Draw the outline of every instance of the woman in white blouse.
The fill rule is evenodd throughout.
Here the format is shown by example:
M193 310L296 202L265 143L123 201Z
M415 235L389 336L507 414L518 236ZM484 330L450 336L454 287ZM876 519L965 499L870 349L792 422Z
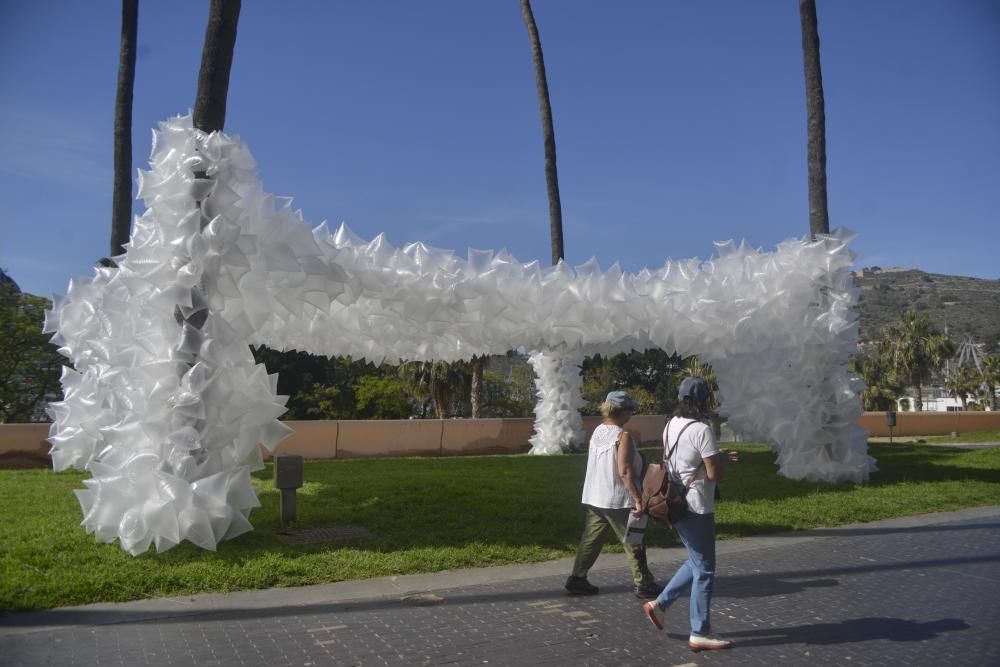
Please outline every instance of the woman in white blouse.
M613 391L608 394L601 408L604 418L590 438L586 475L582 496L585 518L585 524L571 576L566 581L565 588L571 595L590 595L598 593L598 588L587 581L587 574L599 555L606 540L612 534L624 542L629 513L641 513L641 486L642 460L630 435L623 427L638 408L638 404L623 391ZM644 544L623 543L633 575L635 595L643 599L655 598L661 590L648 568Z

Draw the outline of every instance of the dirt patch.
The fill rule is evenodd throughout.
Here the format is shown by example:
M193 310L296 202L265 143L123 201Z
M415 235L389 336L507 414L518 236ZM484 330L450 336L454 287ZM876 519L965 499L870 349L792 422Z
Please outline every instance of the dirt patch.
M26 469L47 468L51 468L51 461L48 455L36 452L20 451L12 451L8 452L0 453L0 469Z

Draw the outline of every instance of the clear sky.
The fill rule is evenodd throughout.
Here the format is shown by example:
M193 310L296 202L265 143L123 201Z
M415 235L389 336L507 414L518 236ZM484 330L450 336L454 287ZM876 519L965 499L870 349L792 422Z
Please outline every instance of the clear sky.
M395 245L417 240L449 249L506 247L522 261L551 257L540 123L530 51L517 0L297 1L243 0L225 130L243 136L258 160L265 190L292 196L311 224L346 222L365 239L384 231ZM808 231L805 109L798 9L795 0L657 1L535 0L554 113L567 261L576 265L595 255L605 268L618 259L627 271L661 266L666 258L710 257L715 239L744 238L763 249ZM826 100L831 224L857 231L858 266L905 266L943 273L1000 279L1000 4L994 0L819 0L819 19ZM108 252L112 187L113 110L118 63L120 1L0 0L0 264L26 291L47 295L58 292ZM146 168L153 126L163 118L187 112L193 104L208 2L140 0L134 116L134 167Z

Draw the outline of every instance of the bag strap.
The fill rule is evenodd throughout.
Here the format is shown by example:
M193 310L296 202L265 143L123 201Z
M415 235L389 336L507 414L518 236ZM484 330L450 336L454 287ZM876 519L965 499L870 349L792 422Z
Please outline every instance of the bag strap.
M697 420L691 420L682 427L675 440L674 444L670 449L668 453L664 458L664 463L665 467L672 471L673 467L670 462L675 450L679 444L679 441L684 432L688 427L697 422ZM701 464L692 477L692 482L700 469L701 465L705 465L703 460ZM689 485L684 483L681 479L685 489L687 489ZM667 431L669 431L669 420L667 426Z

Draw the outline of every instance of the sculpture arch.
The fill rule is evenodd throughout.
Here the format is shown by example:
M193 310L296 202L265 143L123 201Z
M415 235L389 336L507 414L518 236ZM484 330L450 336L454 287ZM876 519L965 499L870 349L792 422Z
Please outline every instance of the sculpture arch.
M247 517L257 502L248 474L262 466L261 444L270 451L291 430L279 421L286 399L276 395L276 378L254 363L247 344L379 360L455 360L522 347L531 351L540 387L532 452L555 454L568 439L579 438L579 363L584 356L658 347L698 357L714 365L720 385L721 412L737 432L769 443L777 454L781 474L794 478L864 481L874 466L866 451L866 432L859 425L861 381L848 375L846 363L857 342L856 290L852 287L850 233L841 229L818 239L790 239L770 253L730 242L718 244L712 260L667 261L663 267L628 275L616 265L603 271L594 259L576 267L521 263L506 252L470 250L466 258L416 242L394 249L382 235L366 242L346 228L308 227L288 199L266 194L256 178L254 158L238 137L194 130L188 116L162 123L154 141L150 170L140 175L139 195L148 206L116 268L98 268L92 279L71 281L67 295L56 299L45 326L76 368L63 370L64 400L52 405L52 456L55 469L86 468L94 475L78 493L87 529L137 555L153 544L162 551L186 539L207 549L252 529Z

